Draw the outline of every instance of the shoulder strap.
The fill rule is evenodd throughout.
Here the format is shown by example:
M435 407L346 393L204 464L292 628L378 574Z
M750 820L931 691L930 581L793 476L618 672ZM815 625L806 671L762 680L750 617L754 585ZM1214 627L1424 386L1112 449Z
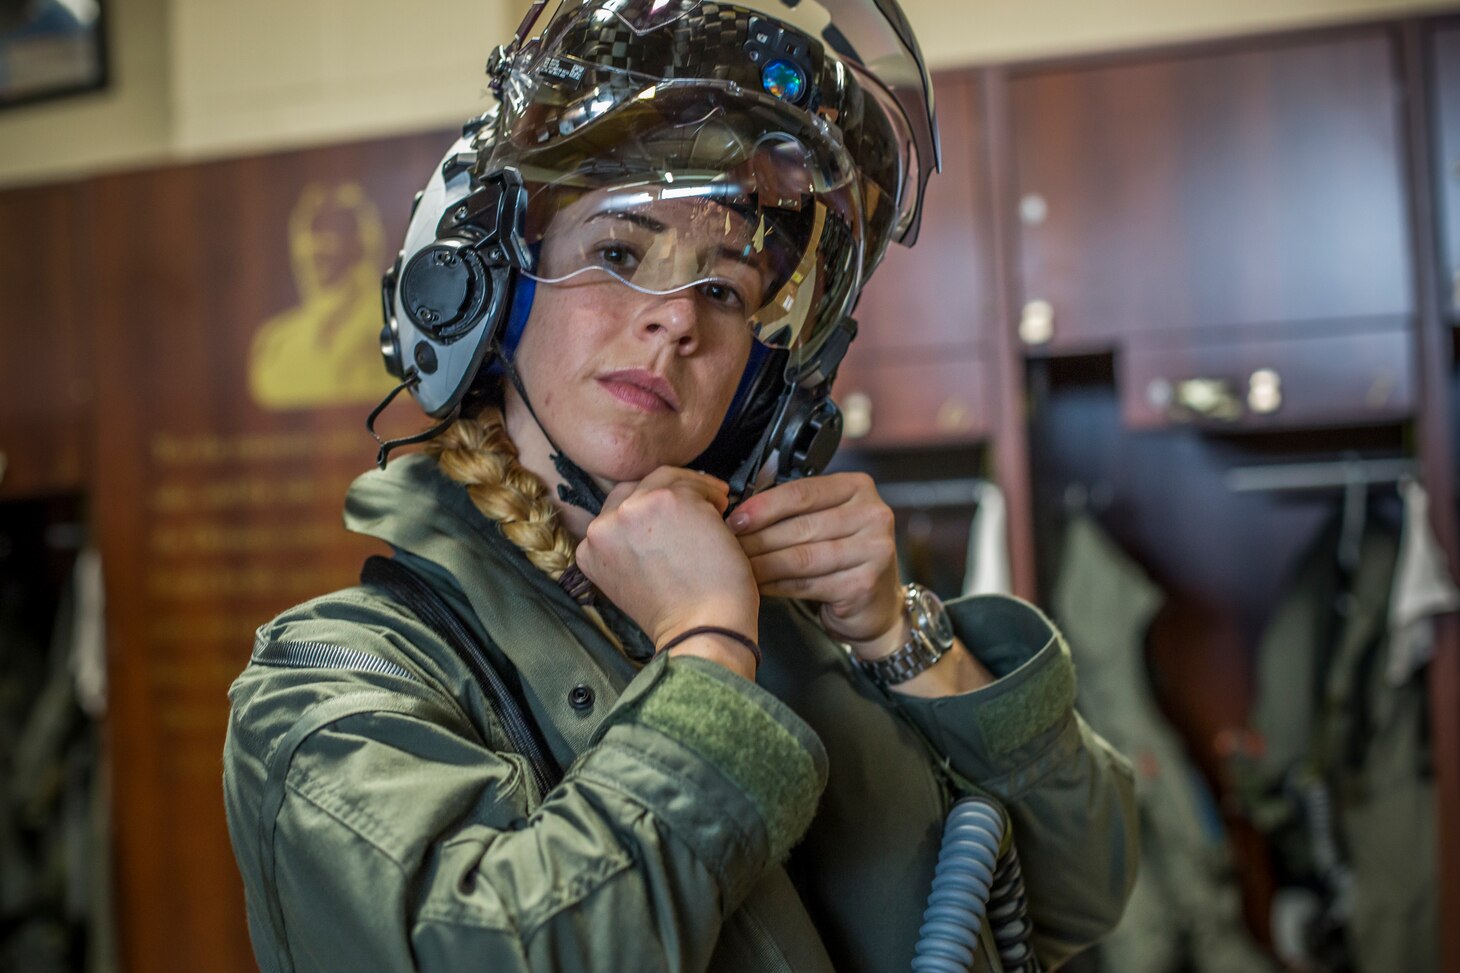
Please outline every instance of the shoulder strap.
M535 722L526 715L525 708L512 692L468 627L439 593L398 560L375 555L366 560L361 573L361 583L384 589L443 640L470 670L492 709L501 721L511 747L528 761L541 797L545 796L563 777L562 770L553 759Z

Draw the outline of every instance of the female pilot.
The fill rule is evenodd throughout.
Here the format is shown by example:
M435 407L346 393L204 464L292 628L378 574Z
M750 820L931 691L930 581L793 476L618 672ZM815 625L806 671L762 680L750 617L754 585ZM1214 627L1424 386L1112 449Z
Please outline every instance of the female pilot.
M436 422L423 449L358 479L345 504L348 527L389 543L396 556L371 562L361 585L296 606L259 630L251 662L235 684L224 766L227 810L256 957L264 970L895 971L912 963L945 817L955 798L978 793L998 808L1022 864L1033 952L1051 968L1093 942L1119 918L1135 869L1129 768L1074 714L1074 674L1063 641L1036 609L1008 597L975 597L947 605L897 577L892 514L865 475L821 474L839 429L829 384L855 330L849 313L889 242L911 242L936 146L926 74L901 14L889 0L730 4L695 0L564 0L536 38L529 21L491 63L500 106L469 126L420 197L400 262L387 279L386 363ZM964 945L978 969L1035 968L999 945L987 925Z

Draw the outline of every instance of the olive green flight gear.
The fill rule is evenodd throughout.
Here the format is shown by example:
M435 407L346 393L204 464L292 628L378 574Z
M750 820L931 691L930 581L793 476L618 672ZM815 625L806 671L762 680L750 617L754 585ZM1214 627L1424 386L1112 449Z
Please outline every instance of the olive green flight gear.
M1089 516L1077 514L1067 526L1059 576L1053 598L1055 616L1067 636L1080 676L1078 708L1102 736L1134 761L1143 853L1140 874L1123 920L1099 949L1102 967L1114 973L1168 973L1189 968L1200 973L1256 973L1277 968L1259 949L1242 922L1240 893L1213 803L1176 732L1161 714L1152 690L1144 657L1146 633L1165 596Z
M1389 639L1389 603L1399 541L1392 528L1370 514L1351 576L1340 565L1340 524L1330 525L1302 558L1260 643L1253 723L1265 746L1254 768L1248 801L1253 820L1271 834L1279 865L1288 879L1325 885L1332 920L1344 927L1353 968L1362 973L1438 970L1435 798L1428 739L1428 689L1422 667L1397 684L1385 676Z
M430 629L374 587L350 588L301 605L260 629L252 662L233 686L224 780L230 832L244 881L251 939L265 971L462 969L594 971L899 971L908 969L954 780L969 780L1008 809L1024 867L1037 952L1052 967L1099 938L1119 917L1136 865L1129 767L1073 712L1074 673L1063 641L1036 609L1003 596L967 599L950 606L958 633L1000 679L976 693L930 701L890 696L865 679L799 603L766 598L759 630L766 660L756 684L700 659L656 657L640 670L608 641L564 592L531 564L428 458L411 455L358 479L346 504L349 527L391 543L403 563L432 582L520 690L549 750L568 773L548 795L540 794L465 665ZM629 653L653 652L641 633L616 616ZM982 969L998 970L986 935Z

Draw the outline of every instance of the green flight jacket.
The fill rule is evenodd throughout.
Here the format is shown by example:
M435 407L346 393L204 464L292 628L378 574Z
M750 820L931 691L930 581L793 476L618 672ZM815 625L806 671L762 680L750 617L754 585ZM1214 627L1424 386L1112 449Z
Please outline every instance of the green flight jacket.
M1140 873L1122 922L1099 947L1102 968L1120 973L1158 973L1185 968L1197 973L1273 973L1278 967L1262 953L1243 924L1241 897L1224 834L1204 821L1210 800L1175 728L1163 717L1149 678L1145 649L1146 634L1165 597L1092 517L1082 514L1072 517L1065 530L1061 569L1050 603L1082 671L1077 702L1096 730L1138 763L1136 791L1141 808L1143 854Z
M765 598L760 633L766 660L754 684L706 660L660 656L639 670L608 642L570 598L525 558L429 458L411 455L358 479L347 501L347 525L388 542L497 648L499 669L520 678L529 709L567 776L543 799L464 663L435 633L376 588L356 587L304 603L259 629L252 661L232 687L223 783L230 833L244 882L251 940L264 970L721 971L899 971L908 969L955 780L968 780L1007 807L1028 887L1036 948L1047 967L1062 962L1116 924L1134 879L1137 832L1129 766L1074 713L1074 671L1064 642L1040 613L1013 598L977 597L950 606L959 636L1000 679L966 695L926 701L884 692L865 678L800 603ZM1000 969L986 934L979 969Z
M1331 522L1300 559L1260 643L1253 723L1266 744L1253 787L1257 794L1282 795L1252 802L1250 812L1273 832L1276 856L1292 873L1313 869L1312 835L1282 782L1298 771L1321 775L1330 787L1335 807L1334 826L1353 882L1347 924L1354 967L1360 973L1431 973L1440 969L1435 785L1429 759L1427 704L1429 685L1422 671L1396 686L1386 676L1383 662L1389 650L1388 609L1400 541L1396 532L1371 516L1362 535L1358 563L1346 586L1339 565L1341 523Z

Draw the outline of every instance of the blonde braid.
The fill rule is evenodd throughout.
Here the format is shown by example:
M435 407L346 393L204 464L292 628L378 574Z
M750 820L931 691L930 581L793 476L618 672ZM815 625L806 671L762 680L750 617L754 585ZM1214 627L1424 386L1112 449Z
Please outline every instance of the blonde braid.
M574 542L563 526L544 482L520 464L517 449L508 435L501 410L490 405L473 417L461 418L426 444L426 452L436 456L440 468L449 478L465 486L474 504L484 515L498 523L506 537L525 553L531 563L557 582L574 562ZM593 606L584 604L582 609L612 644L622 652L622 643Z
M499 524L507 537L526 554L532 564L557 581L573 561L574 544L562 525L544 482L519 463L517 450L508 435L500 408L488 407L474 417L460 419L426 445L427 452L435 454L442 471L451 479L466 486L474 505L486 516Z

